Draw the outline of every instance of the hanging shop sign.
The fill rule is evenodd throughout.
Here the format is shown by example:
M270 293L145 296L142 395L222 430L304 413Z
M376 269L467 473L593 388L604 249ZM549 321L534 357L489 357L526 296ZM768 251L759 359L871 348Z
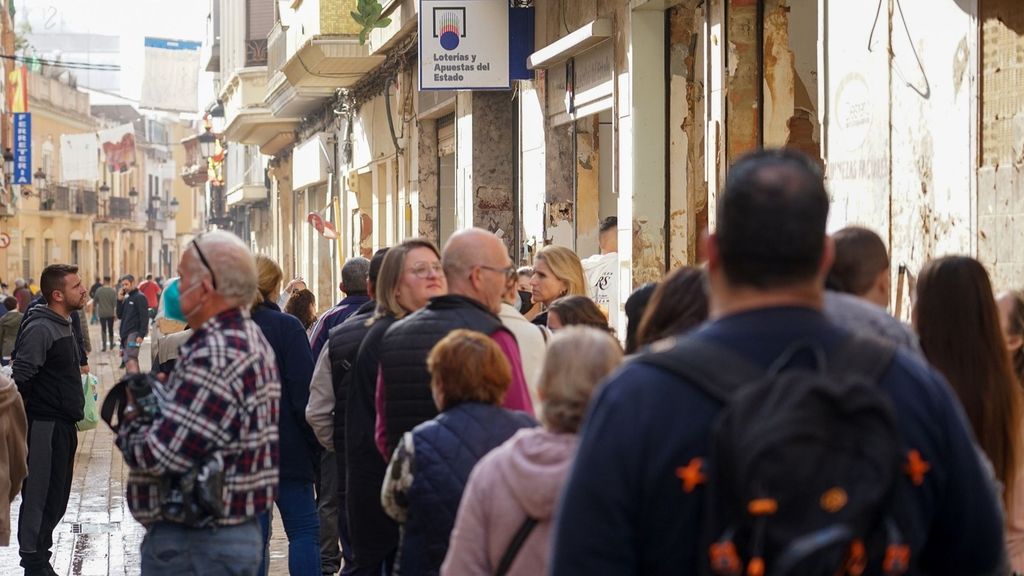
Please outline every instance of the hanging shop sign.
M13 185L28 185L32 183L31 138L31 113L23 112L13 114L14 136L13 159Z
M509 4L507 0L420 0L419 23L419 90L497 90L510 88L509 43Z

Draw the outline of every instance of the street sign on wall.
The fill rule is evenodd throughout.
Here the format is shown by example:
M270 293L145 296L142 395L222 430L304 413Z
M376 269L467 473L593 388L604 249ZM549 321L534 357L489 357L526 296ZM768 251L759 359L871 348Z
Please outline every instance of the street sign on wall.
M481 90L510 88L509 59L509 5L507 0L420 0L419 23L419 70L420 90Z
M14 135L13 162L13 185L27 185L32 183L31 146L31 113L13 113Z

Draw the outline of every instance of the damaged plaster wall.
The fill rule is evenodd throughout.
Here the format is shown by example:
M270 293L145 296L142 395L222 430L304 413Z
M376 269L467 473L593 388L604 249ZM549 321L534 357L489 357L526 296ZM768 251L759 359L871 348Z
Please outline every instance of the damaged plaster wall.
M804 0L766 0L764 11L763 51L764 73L764 146L784 146L797 149L820 161L820 128L817 109L818 93L818 9L817 2Z
M758 106L761 78L757 29L758 0L726 0L728 4L726 71L726 87L727 159L729 165L745 153L757 148L761 141L760 116Z
M433 119L423 119L418 121L417 139L418 143L417 155L418 191L418 200L419 212L417 224L418 236L429 240L435 244L439 244L438 225L438 196L437 192L439 188L437 122Z
M959 0L886 0L877 15L857 3L830 1L826 3L828 108L825 112L829 188L834 200L829 230L852 224L866 225L880 234L890 245L894 290L897 271L902 264L915 274L928 259L947 254L974 252L974 202L972 166L976 157L972 144L976 114L972 104L975 74L958 73L957 63L974 50L972 15L966 12ZM902 295L904 320L909 312L907 294Z
M517 134L514 111L514 103L509 92L472 92L472 174L471 178L472 226L484 228L501 236L508 247L513 240L514 206L513 194L515 141Z
M1016 0L987 0L981 4L980 22L982 38L981 65L982 82L980 147L981 151L981 166L978 172L978 257L989 268L996 290L1024 288L1024 162L1024 107L1020 99L1024 89L1024 12ZM958 59L954 74L964 74Z
M675 268L699 262L697 251L700 234L708 228L708 195L704 173L705 167L704 69L703 38L704 8L681 5L668 11L669 31L669 69L670 97L668 130L669 134L669 194L670 202L669 227L669 268Z

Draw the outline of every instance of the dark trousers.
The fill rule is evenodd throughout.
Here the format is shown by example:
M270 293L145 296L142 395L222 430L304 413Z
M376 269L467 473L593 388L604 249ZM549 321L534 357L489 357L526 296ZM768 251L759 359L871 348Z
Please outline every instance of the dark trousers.
M115 344L113 328L114 324L114 317L107 318L100 318L101 335L103 350L113 349Z
M321 567L323 575L336 575L341 567L341 550L339 544L338 522L339 518L336 453L324 450L322 454L319 467L315 470L317 510L319 515L320 533L319 531Z
M73 423L35 420L30 422L28 438L29 451L28 462L28 475L23 485L21 506L19 515L18 536L22 567L26 568L26 574L44 573L52 555L53 531L65 514L71 489L75 452L77 448L77 432Z

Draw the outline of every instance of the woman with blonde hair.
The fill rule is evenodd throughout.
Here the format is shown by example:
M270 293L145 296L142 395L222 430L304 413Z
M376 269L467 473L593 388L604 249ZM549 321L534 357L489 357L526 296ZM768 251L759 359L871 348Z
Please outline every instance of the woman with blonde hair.
M385 475L386 462L378 448L377 395L379 372L379 350L384 334L393 323L426 305L431 297L447 294L447 282L441 266L439 250L430 242L423 239L410 239L390 248L384 258L375 286L377 308L370 327L361 344L358 356L351 369L346 408L345 431L346 504L352 549L360 567L383 566L388 574L398 543L398 526L384 513L380 499L380 488ZM383 434L382 420L378 429Z
M437 343L430 353L427 362L434 401L440 414L404 434L391 459L381 492L382 504L389 515L402 525L402 538L396 565L403 575L437 575L445 556L459 503L470 472L481 458L521 429L534 427L537 423L527 414L502 408L501 404L512 380L512 369L500 347L489 337L477 331L457 329Z
M618 342L606 331L582 326L571 326L555 334L549 346L539 385L542 428L520 430L509 440L484 457L473 469L462 497L442 574L480 576L501 573L500 567L509 575L547 574L552 516L575 453L578 431L592 394L599 382L618 366L623 356ZM518 551L510 549L510 544L519 530L529 530Z
M558 298L574 295L589 297L586 280L579 257L570 249L559 246L550 245L542 248L536 255L530 284L535 304L545 310L532 319L535 324L546 326L548 319L547 307Z
M289 542L288 564L290 574L320 574L319 522L314 495L314 464L319 458L319 447L312 430L306 421L305 414L314 362L304 328L298 319L281 311L274 300L284 275L275 261L259 254L256 258L257 278L257 295L250 314L274 351L281 382L281 395L279 409L279 442L280 446L279 489L276 504L281 516ZM269 513L260 517L265 547L269 544L270 528Z

